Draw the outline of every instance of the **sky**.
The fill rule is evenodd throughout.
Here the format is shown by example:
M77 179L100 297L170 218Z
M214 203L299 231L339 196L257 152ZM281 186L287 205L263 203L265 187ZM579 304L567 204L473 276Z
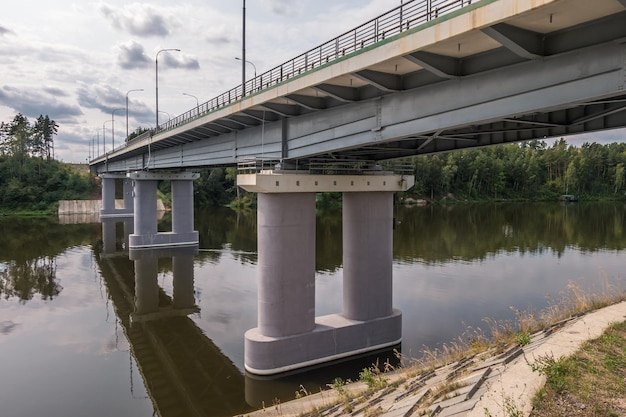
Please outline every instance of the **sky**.
M0 14L0 121L9 122L20 112L32 122L40 115L47 115L60 125L55 140L55 158L67 162L86 162L94 139L106 136L107 149L111 148L113 130L116 147L126 138L126 96L129 101L129 130L154 127L156 102L155 61L158 51L172 48L181 50L160 52L158 58L159 118L161 123L196 106L196 98L203 103L241 83L241 71L242 43L243 0L183 0L178 2L155 0L131 3L123 0L92 1L78 0L23 0L14 2ZM266 71L399 5L400 0L246 0L246 59L253 64L246 64L247 78ZM566 139L569 143L589 141L608 142L622 140L626 133L621 130Z

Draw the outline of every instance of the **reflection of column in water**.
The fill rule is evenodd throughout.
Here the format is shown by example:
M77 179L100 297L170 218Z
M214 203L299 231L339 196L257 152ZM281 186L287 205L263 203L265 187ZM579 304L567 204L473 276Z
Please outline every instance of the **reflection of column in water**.
M159 290L157 278L158 270L158 257L146 256L135 260L135 313L141 315L158 311L159 301Z
M114 253L116 250L116 220L113 218L102 218L102 230L103 248L103 252L106 254Z
M129 249L129 258L135 262L135 319L139 319L140 315L159 312L159 302L161 290L158 285L158 258L172 258L173 292L172 309L165 308L157 315L150 314L149 319L152 320L164 317L177 316L191 314L199 311L195 304L194 289L194 258L198 251L198 245L185 247L153 249ZM141 320L147 320L144 316Z
M133 233L134 233L134 218L132 217L126 217L128 218L124 218L124 248L128 250L129 244L129 235Z
M173 306L178 309L191 308L195 306L195 301L193 289L194 283L194 267L193 263L194 259L194 252L187 251L176 254L172 257L173 273Z

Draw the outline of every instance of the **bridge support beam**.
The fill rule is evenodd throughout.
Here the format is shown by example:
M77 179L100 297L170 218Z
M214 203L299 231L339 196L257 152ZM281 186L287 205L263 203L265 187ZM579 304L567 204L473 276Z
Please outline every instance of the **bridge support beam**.
M162 173L137 172L127 174L134 182L134 233L129 236L129 248L148 248L197 245L199 240L197 231L193 231L193 180L200 176L196 173ZM172 189L172 218L173 230L169 232L157 232L157 186L159 180L170 180Z
M112 217L128 217L133 215L133 199L132 180L123 174L115 174L106 173L100 174L102 189L102 208L100 212L101 218ZM123 180L123 205L119 208L116 207L116 200L115 196L116 192L116 182L119 178Z
M331 361L400 344L401 338L401 312L392 308L392 260L393 192L406 190L413 185L413 177L381 173L374 175L317 175L265 172L238 176L238 185L247 190L258 193L258 327L245 333L245 367L248 372L261 375L270 375ZM315 192L334 191L344 193L343 235L344 245L344 313L315 317Z

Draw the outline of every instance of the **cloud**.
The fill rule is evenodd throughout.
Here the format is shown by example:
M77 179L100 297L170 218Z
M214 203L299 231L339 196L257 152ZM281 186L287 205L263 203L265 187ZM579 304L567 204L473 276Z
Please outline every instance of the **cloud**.
M2 26L0 26L0 36L9 35L7 34L12 34L14 33L10 30Z
M110 22L114 28L122 30L136 36L145 37L164 37L170 35L171 31L166 22L165 16L149 5L135 3L127 6L122 9L103 3L99 6L100 11Z
M299 2L295 2L291 0L266 0L262 3L273 13L278 15L287 16L292 16L296 15L300 5Z
M109 115L114 111L125 107L126 101L126 93L120 90L107 85L82 85L77 90L78 103L85 108L90 108L99 110ZM144 118L153 116L154 112L148 108L145 104L135 100L129 96L129 115L136 118Z
M58 100L57 96L67 94L57 94L53 91L61 91L57 89L43 88L35 91L28 89L20 89L5 85L0 90L0 104L8 107L28 117L35 118L41 115L48 115L57 122L62 121L75 121L75 117L83 114L81 110L78 106L65 103Z
M181 68L195 70L199 69L199 63L197 59L193 57L180 53L176 53L174 54L166 54L162 55L159 61L160 63L162 62L163 67L176 68ZM158 68L161 69L161 64Z
M148 67L152 62L150 58L148 58L142 45L134 41L131 41L117 46L117 50L118 48L117 62L120 67L124 69L132 69Z

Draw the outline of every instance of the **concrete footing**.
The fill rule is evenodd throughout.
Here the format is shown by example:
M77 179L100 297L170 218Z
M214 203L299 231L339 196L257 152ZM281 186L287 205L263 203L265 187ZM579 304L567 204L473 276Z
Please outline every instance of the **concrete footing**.
M351 320L339 314L316 317L315 326L311 331L295 335L280 337L274 337L263 335L258 327L245 332L245 369L249 372L260 375L271 375L328 362L396 345L401 342L402 334L402 316L400 310L393 310L390 316L363 321Z

